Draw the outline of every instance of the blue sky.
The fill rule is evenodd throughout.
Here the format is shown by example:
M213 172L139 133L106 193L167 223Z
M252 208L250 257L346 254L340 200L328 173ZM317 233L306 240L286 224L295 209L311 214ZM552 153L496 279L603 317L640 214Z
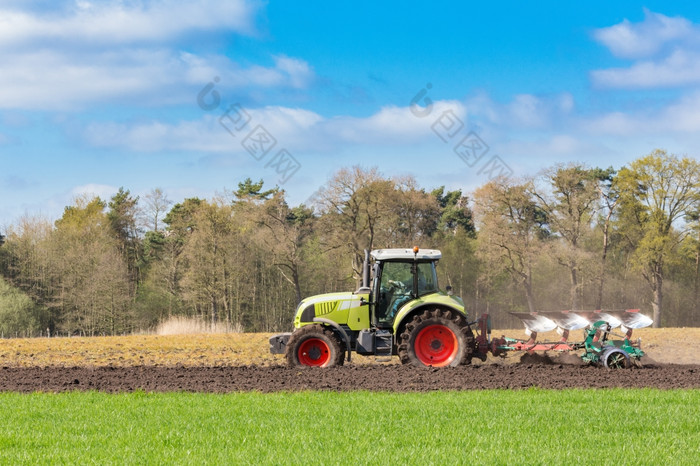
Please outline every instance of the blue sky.
M569 161L617 168L658 148L697 158L700 139L700 7L686 2L540 2L535 7L526 2L267 2L192 0L53 1L43 0L5 0L0 9L0 232L25 214L57 218L76 196L92 192L106 199L121 186L140 196L159 186L174 203L192 196L210 198L249 177L286 189L291 204L303 203L340 168L354 165L375 166L386 176L413 175L425 189L443 185L468 192L499 173L516 177L536 174L542 168Z

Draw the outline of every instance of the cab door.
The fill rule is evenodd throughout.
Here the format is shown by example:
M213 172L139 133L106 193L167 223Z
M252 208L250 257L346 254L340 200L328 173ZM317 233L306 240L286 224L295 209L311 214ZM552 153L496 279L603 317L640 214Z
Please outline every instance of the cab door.
M380 264L378 272L375 278L375 295L374 322L378 328L391 328L396 314L401 306L412 299L413 295L414 274L413 271L413 262L397 261L387 261Z

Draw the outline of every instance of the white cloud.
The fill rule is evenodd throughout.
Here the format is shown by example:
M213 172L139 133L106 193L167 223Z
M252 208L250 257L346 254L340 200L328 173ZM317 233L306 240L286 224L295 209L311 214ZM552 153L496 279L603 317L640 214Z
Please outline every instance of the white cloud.
M659 61L644 61L638 62L628 68L615 68L591 71L591 78L595 84L602 87L619 88L642 88L673 87L698 84L700 80L700 50L696 52L681 50L675 50L670 55Z
M594 131L589 127L584 125L576 112L576 103L572 95L567 92L553 95L518 94L506 102L496 102L485 94L479 94L468 99L466 103L469 121L476 126L478 135L490 146L489 156L498 155L514 170L523 174L532 171L532 167L549 165L565 161L575 161L603 165L612 152L604 140L592 135Z
M665 135L696 135L700 130L700 92L695 92L682 97L660 109L652 111L627 113L615 111L586 120L582 120L581 127L588 132L601 135L610 135L632 137L636 136Z
M245 149L241 145L241 141L253 127L261 125L277 140L279 145L290 150L309 147L315 144L311 135L316 124L322 121L322 117L308 110L279 107L266 107L261 109L246 110L250 118L249 124L239 133L230 134L220 121L220 116L205 115L201 120L183 121L173 124L156 121L132 124L124 123L94 123L87 126L83 134L87 143L96 147L120 147L139 152L182 151L189 151L215 153L243 153Z
M700 131L700 92L695 92L681 98L677 101L669 105L661 111L657 119L654 120L652 125L657 131L661 130L665 132L698 134Z
M470 117L502 127L508 127L512 129L543 129L555 125L572 112L574 108L573 96L567 92L556 95L544 96L538 96L530 94L518 94L508 103L495 102L485 95L481 94L467 100L466 106Z
M521 164L524 170L529 166L548 165L563 161L579 161L601 166L608 166L613 158L620 165L657 147L665 147L672 151L690 152L700 144L700 91L696 91L660 106L636 106L623 111L581 113L575 111L576 105L571 95L545 96L520 95L505 103L495 102L487 95L482 94L469 98L466 103L470 123L477 126L479 135L491 148L491 154L498 154L513 168Z
M463 123L462 134L475 130L490 148L489 157L496 155L517 172L531 172L534 168L566 161L584 162L594 166L620 165L657 147L684 152L700 142L700 92L686 96L657 110L616 112L589 116L574 113L575 103L570 94L541 97L526 95L515 96L510 102L498 103L483 94L470 98L467 102L435 101L429 117L419 118L407 107L388 106L366 117L340 115L328 117L301 108L267 107L247 110L251 118L246 130L232 136L219 123L220 111L210 113L198 120L168 124L161 122L92 124L83 132L88 144L100 147L119 148L142 152L178 151L195 152L207 158L225 157L228 162L250 160L240 142L254 126L261 125L278 141L274 150L285 148L302 161L305 154L347 154L359 160L366 151L370 153L407 154L429 153L458 168L464 168L453 150L457 139L444 143L430 128L446 111Z
M424 117L420 117L413 113L410 107L387 106L380 109L377 113L363 118L344 116L338 116L328 120L325 124L323 130L331 139L339 142L365 144L371 143L386 144L390 143L409 144L434 138L440 140L430 127L438 120L451 127L454 132L462 125L466 127L466 108L462 102L454 101L434 101L430 114ZM453 121L455 126L450 126Z
M261 125L278 141L274 150L285 148L295 156L306 154L360 154L385 150L393 154L427 152L454 162L460 162L453 150L457 139L444 143L430 127L446 112L462 121L461 135L473 130L490 146L489 156L498 155L512 168L521 171L565 161L578 161L600 166L610 165L613 157L618 165L641 155L655 147L686 151L700 142L700 92L696 92L658 109L618 111L585 117L575 112L575 102L570 94L541 97L529 95L520 95L505 103L494 102L488 95L481 94L464 101L436 101L429 117L420 118L412 113L410 107L387 106L366 117L340 115L325 117L305 109L274 106L246 110L252 119L245 130L233 136L220 125L219 118L223 110L209 113L200 119L169 124L157 121L142 123L96 123L88 126L82 135L89 144L98 147L125 149L137 152L160 152L177 151L194 152L206 157L225 157L229 161L231 155L249 158L240 142L254 126Z
M313 79L313 72L306 62L293 58L275 59L276 65L272 67L252 66L246 69L221 55L205 57L162 49L150 49L146 48L80 54L54 50L43 50L20 53L0 53L0 57L3 61L3 72L0 76L0 108L13 109L40 109L59 110L81 108L93 104L130 101L146 105L194 102L198 89L191 86L203 86L217 75L220 79L220 89L297 88L310 84Z
M0 77L0 106L11 109L56 109L79 106L95 100L103 101L112 98L146 92L163 83L167 69L159 68L158 64L168 63L167 56L162 52L135 52L125 55L120 53L108 54L101 57L69 57L61 53L44 50L29 53L5 54L1 57L6 67ZM172 64L168 67L172 70Z
M253 34L257 13L263 6L262 2L198 0L179 1L169 0L136 0L127 2L114 0L105 2L80 1L68 7L41 14L40 8L32 9L32 2L0 7L0 60L3 64L3 71L0 75L0 109L71 110L112 103L127 103L148 106L193 102L201 87L218 75L221 89L245 90L304 89L314 81L314 72L307 62L297 58L272 54L269 65L252 64L244 66L223 55L205 55L177 50L177 38L182 35L203 32L217 32L243 34Z
M167 151L224 151L230 146L225 139L223 131L219 134L212 130L215 126L209 117L208 121L190 122L183 122L173 125L166 124L156 121L132 125L115 123L93 123L86 128L83 135L88 143L96 147L118 147L136 151L148 152Z
M281 55L274 57L276 69L285 74L289 77L289 81L292 87L299 88L304 88L308 86L314 77L313 71L305 61Z
M509 112L514 121L525 127L543 127L546 123L546 116L545 112L542 108L542 101L533 95L527 94L515 95L514 101L509 104Z
M245 153L240 141L255 127L261 124L277 141L278 147L293 151L321 151L336 150L340 144L392 144L407 145L422 141L437 142L439 138L430 127L442 115L449 111L466 126L466 109L463 103L455 101L435 101L429 118L420 118L413 114L409 107L388 106L365 118L342 116L327 118L309 110L276 106L270 106L257 109L244 109L250 117L248 125L240 132L229 133L221 124L220 117L227 109L222 110L216 115L207 115L199 120L168 124L157 121L145 123L94 123L87 126L83 135L88 144L97 147L121 147L144 152L171 151L195 151L215 153Z
M582 127L590 133L594 134L603 135L631 136L640 131L640 120L622 112L616 111L591 118L582 122Z
M447 156L451 155L457 138L444 144L431 126L440 131L438 119L451 117L456 123L452 130L465 135L474 129L491 147L491 153L521 157L584 157L589 151L604 152L599 146L589 142L591 133L599 123L588 121L583 124L572 114L575 104L570 93L544 97L521 95L506 103L496 103L484 94L465 101L435 101L430 115L423 118L416 116L409 107L386 106L368 117L354 117L343 115L328 117L303 109L274 106L247 110L251 120L245 130L233 135L224 129L218 120L223 111L213 112L198 120L168 124L156 121L145 123L95 123L88 126L82 134L88 144L98 147L127 149L142 152L177 151L191 151L209 154L246 154L240 142L254 126L261 125L277 140L277 148L286 148L294 154L306 151L338 153L341 147L347 149L356 146L413 148L423 144L435 151L443 147Z
M613 55L625 59L630 59L634 62L628 67L618 67L593 71L589 74L594 84L600 87L637 89L697 85L700 81L700 27L686 19L681 17L670 17L644 9L645 17L641 23L631 23L627 20L613 26L596 30L593 35L595 39L607 47Z
M698 35L697 27L688 20L681 17L669 17L659 13L652 12L645 8L643 21L639 23L632 23L625 19L620 23L609 27L598 29L593 32L593 37L605 46L617 57L629 59L637 59L652 56L663 50L665 45L679 41L696 39Z
M244 68L224 56L214 56L204 57L184 52L180 52L179 59L184 65L185 69L182 70L186 77L186 81L192 83L205 83L216 77L220 78L220 86L228 88L263 87L285 87L299 89L308 87L315 78L314 70L303 60L282 55L271 57L274 62L274 67L265 67L258 65L253 65L248 68Z
M120 44L147 41L165 41L190 31L225 29L241 34L253 34L255 30L255 17L262 3L242 0L228 0L224 2L213 0L138 0L127 2L113 0L98 2L76 1L73 7L47 13L8 8L0 9L0 47L5 47L53 41L62 41L79 44L84 47L105 44Z

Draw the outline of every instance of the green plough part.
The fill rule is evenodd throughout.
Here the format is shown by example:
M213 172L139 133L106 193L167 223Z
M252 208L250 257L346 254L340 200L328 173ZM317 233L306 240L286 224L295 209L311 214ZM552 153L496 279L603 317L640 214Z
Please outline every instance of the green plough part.
M626 336L621 340L607 340L611 330L610 325L606 322L601 320L596 322L588 329L586 337L583 343L585 351L581 356L582 360L587 363L601 365L612 368L617 368L628 367L631 361L638 362L645 353L637 346L631 343Z

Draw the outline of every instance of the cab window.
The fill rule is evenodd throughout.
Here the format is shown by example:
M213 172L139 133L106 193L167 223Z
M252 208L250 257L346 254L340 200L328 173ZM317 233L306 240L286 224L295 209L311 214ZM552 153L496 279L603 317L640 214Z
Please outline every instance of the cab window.
M437 283L437 279L433 263L419 263L417 266L418 290L418 296L438 291Z

